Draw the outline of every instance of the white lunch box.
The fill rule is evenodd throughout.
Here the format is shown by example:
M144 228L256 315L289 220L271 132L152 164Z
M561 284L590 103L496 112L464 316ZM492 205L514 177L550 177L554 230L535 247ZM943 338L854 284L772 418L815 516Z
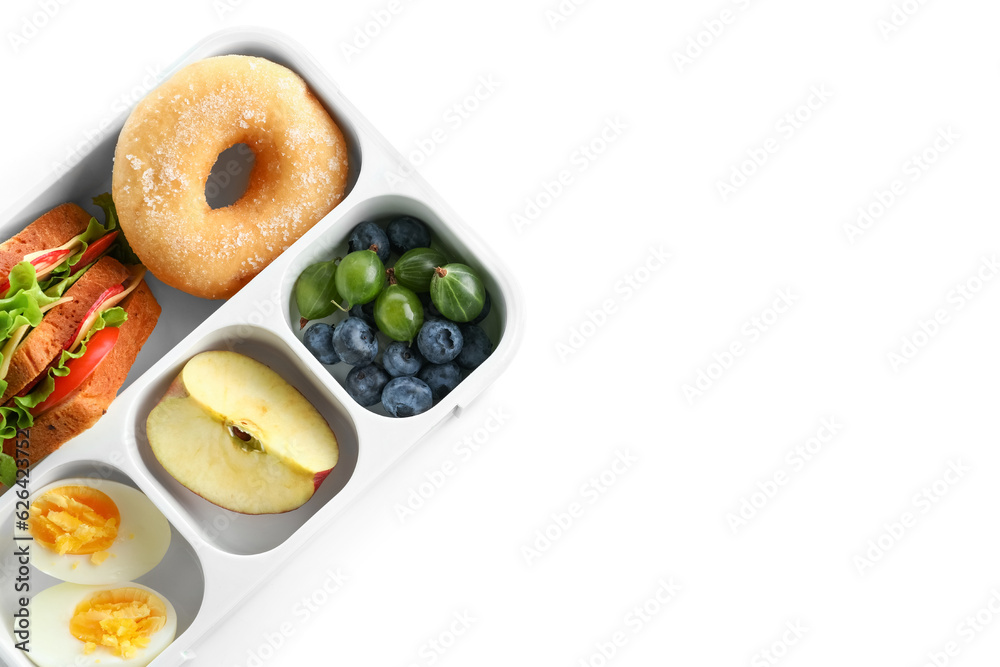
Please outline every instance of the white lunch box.
M346 99L313 58L286 37L270 31L238 29L220 32L202 41L163 76L203 58L229 54L260 56L288 67L303 77L334 117L350 145L351 172L343 202L228 302L200 300L147 277L163 311L158 324L139 356L116 400L101 421L31 469L29 491L72 476L110 479L141 489L163 513L172 525L172 543L162 563L137 581L160 592L174 605L178 616L177 638L152 664L159 666L182 664L192 656L186 650L255 590L266 577L300 550L405 452L450 417L459 415L510 363L522 336L523 318L516 285L493 253ZM292 291L296 278L308 264L346 254L347 238L357 223L396 214L412 214L430 225L436 246L479 272L492 299L492 311L482 325L495 345L493 355L432 409L415 417L396 419L357 404L340 385L349 367L324 367L304 348ZM145 419L187 360L201 351L231 349L266 363L295 387L324 415L338 437L341 460L307 505L284 515L244 516L210 504L176 482L156 460L145 437ZM111 124L108 134L63 175L36 188L0 218L2 239L11 237L44 212L64 202L76 202L103 220L90 198L110 190L114 149L127 113ZM14 527L15 493L0 496L3 544L0 566L1 663L13 667L33 665L14 645L11 623L19 595L15 593ZM60 582L31 567L32 595Z

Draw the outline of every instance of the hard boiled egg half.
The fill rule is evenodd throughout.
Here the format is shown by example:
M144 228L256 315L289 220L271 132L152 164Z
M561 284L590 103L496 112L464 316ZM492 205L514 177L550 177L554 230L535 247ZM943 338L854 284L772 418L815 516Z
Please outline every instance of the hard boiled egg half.
M136 489L114 481L86 478L71 478L42 487L29 498L28 531L34 539L30 557L31 563L40 571L67 582L90 585L114 584L134 580L149 572L162 561L170 545L171 529L167 520L146 495Z
M69 583L63 583L40 592L31 600L32 628L31 650L26 654L38 667L83 667L117 665L146 666L174 640L177 626L176 612L168 600L150 588L134 583L100 586L86 586Z

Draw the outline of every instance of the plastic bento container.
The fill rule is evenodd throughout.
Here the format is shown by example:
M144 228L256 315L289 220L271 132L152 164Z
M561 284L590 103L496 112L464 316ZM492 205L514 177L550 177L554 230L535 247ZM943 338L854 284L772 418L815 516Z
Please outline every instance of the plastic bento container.
M234 54L261 56L286 66L302 76L342 128L350 148L351 170L343 202L235 296L224 302L200 300L146 277L163 309L159 324L140 354L115 402L96 425L31 469L31 490L72 476L114 480L140 489L161 510L172 526L172 543L162 563L137 581L164 594L178 611L177 639L151 664L161 666L182 664L193 656L187 650L312 538L408 450L446 420L457 415L506 369L522 337L523 317L515 283L487 245L475 235L341 93L311 56L284 35L261 29L224 30L205 39L163 75L165 79L189 63L212 56ZM296 278L307 265L343 253L350 231L359 221L407 213L428 222L437 244L479 271L492 298L492 312L482 325L494 342L494 354L430 410L414 417L396 419L358 405L340 384L346 371L324 367L304 348L292 292ZM269 365L306 396L328 421L340 442L340 461L314 496L302 508L283 515L243 516L212 505L177 483L155 459L145 436L145 419L185 362L199 352L215 349L235 350ZM40 185L0 218L0 238L9 238L46 211L64 202L75 202L96 213L91 197L110 190L114 148L128 111L111 124L110 132L61 177ZM14 576L18 568L9 555L0 558L0 615L11 620L15 607ZM14 493L0 496L0 543L4 554L14 554ZM11 667L27 667L33 664L15 645L11 623L0 623L0 662ZM31 568L32 595L59 582ZM386 178L387 173L406 174L404 178Z

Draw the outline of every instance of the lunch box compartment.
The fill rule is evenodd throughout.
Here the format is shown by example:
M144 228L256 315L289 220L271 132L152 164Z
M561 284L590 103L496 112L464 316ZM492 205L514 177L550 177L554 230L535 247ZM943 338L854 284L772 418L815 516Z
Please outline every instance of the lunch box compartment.
M169 600L177 612L177 637L193 624L201 609L205 591L205 575L197 549L171 524L171 542L168 551L157 567L134 582L153 588ZM61 480L80 477L93 479L95 488L99 489L102 481L109 480L139 489L130 476L109 462L94 460L79 460L62 464L30 480L29 487L30 492ZM0 585L13 592L18 566L13 555L18 544L24 544L8 538L0 562ZM32 595L64 582L30 567L30 586ZM0 595L0 614L9 619L13 617L16 600L12 594ZM11 537L15 534L13 513L0 524L0 534ZM0 641L13 643L10 624L4 623L0 632ZM18 665L32 665L23 655L17 655ZM31 541L30 550L38 550L44 548Z
M148 385L144 394L139 398L131 419L139 458L157 484L174 499L179 510L188 517L192 528L208 544L222 551L238 555L260 554L277 548L348 484L357 465L359 453L358 434L350 414L328 391L274 333L252 325L232 325L210 333L192 345L169 370ZM226 350L246 355L268 366L304 395L323 416L336 434L339 447L339 462L306 505L289 513L273 515L244 515L226 510L203 499L179 483L164 469L151 450L146 435L146 419L188 360L200 353L212 350Z
M391 194L372 197L355 203L335 224L293 260L281 283L285 291L282 300L286 307L286 323L298 341L297 352L307 357L313 357L301 342L307 327L319 322L337 324L348 316L339 311L324 319L312 321L305 328L301 327L300 316L295 298L295 283L302 270L312 264L348 255L348 241L352 231L359 224L366 221L378 222L382 227L393 218L403 215L413 216L425 222L431 230L433 247L441 251L450 262L462 263L471 267L483 281L492 303L490 313L480 325L494 343L494 353L503 345L507 322L507 294L474 250L470 248L447 220L447 214L437 211L428 204L408 196ZM344 363L324 367L342 386L352 367ZM367 410L391 419L381 405L377 404ZM380 334L379 361L389 339ZM468 381L467 377L452 393L460 392ZM494 359L492 355L473 375L485 367ZM434 411L447 402L447 398L430 410ZM389 263L394 264L398 257L394 252Z

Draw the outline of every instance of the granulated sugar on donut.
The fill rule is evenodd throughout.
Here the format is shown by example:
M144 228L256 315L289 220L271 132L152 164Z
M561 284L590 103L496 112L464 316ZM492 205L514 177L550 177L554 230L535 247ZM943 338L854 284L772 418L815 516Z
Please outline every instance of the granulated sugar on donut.
M113 174L113 192L123 231L142 262L163 282L199 297L218 299L232 296L338 204L343 197L348 173L348 153L342 132L299 75L266 59L243 56L225 56L203 60L185 67L140 102L126 122L117 144ZM212 210L205 197L205 185L220 153L243 142L257 155L245 195L231 206Z

